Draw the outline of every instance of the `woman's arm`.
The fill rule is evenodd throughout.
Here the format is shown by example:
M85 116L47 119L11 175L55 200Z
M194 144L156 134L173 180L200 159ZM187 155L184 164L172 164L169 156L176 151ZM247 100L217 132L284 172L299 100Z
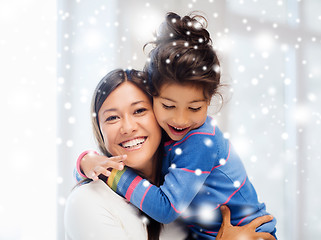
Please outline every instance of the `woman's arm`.
M224 205L220 209L222 214L223 220L221 227L216 238L216 240L237 240L241 239L252 240L256 240L260 239L267 240L277 240L271 234L263 232L257 232L255 231L257 227L258 227L264 223L271 221L274 218L270 215L266 215L255 219L251 222L250 223L243 226L235 226L231 225L230 220L231 213L228 207Z

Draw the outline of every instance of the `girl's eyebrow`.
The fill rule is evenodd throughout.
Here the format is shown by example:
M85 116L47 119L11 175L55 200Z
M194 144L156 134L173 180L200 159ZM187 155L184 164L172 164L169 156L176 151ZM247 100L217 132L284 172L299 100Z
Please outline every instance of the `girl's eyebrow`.
M205 99L201 99L199 100L195 100L188 102L189 104L194 103L207 101ZM176 101L166 97L159 97L165 100L168 100L173 102L176 103Z
M161 96L159 97L165 100L168 100L176 103L176 101L166 97L161 97Z

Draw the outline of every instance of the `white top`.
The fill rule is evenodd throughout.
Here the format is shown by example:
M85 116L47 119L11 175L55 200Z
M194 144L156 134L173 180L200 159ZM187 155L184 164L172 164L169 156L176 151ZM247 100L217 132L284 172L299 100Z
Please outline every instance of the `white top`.
M138 209L129 203L123 198L117 194L103 182L99 180L85 184L73 190L67 200L65 208L65 230L66 240L91 240L89 239L102 240L114 239L121 240L127 240L131 239L136 240L147 240L146 219L140 214ZM160 240L176 240L185 239L187 235L187 230L183 225L178 222L174 222L169 224L165 224L160 236Z

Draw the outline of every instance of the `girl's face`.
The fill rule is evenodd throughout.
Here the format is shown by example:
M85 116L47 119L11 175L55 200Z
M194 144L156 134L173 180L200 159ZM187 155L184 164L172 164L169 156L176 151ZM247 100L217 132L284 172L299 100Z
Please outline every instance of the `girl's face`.
M152 169L152 159L161 141L161 130L155 118L150 100L143 91L133 84L129 82L124 82L113 91L105 100L98 113L98 118L106 149L114 156L119 155L127 154L127 159L123 162L128 166L143 172L147 169Z
M153 105L154 113L159 124L166 132L172 140L177 141L181 140L190 130L195 129L199 127L205 122L207 115L207 108L209 102L205 99L202 88L199 88L192 85L166 84L161 87L159 97L154 97L154 101Z

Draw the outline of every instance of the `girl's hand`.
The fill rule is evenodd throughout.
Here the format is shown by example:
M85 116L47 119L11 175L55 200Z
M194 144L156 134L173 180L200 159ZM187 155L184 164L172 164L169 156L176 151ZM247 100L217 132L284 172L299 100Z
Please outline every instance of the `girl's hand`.
M112 157L108 157L94 153L88 153L81 159L80 164L80 169L84 172L86 176L94 181L98 180L98 176L101 174L105 175L107 178L110 174L112 169L122 170L124 167L123 159L124 161L128 155L123 155Z
M268 233L264 232L255 232L256 228L263 224L270 221L274 218L270 215L266 215L261 217L259 217L253 220L248 224L243 226L235 226L231 225L230 220L230 211L228 207L224 205L220 208L222 214L223 220L221 227L216 238L216 240L239 240L243 239L250 240L276 240L275 237Z

